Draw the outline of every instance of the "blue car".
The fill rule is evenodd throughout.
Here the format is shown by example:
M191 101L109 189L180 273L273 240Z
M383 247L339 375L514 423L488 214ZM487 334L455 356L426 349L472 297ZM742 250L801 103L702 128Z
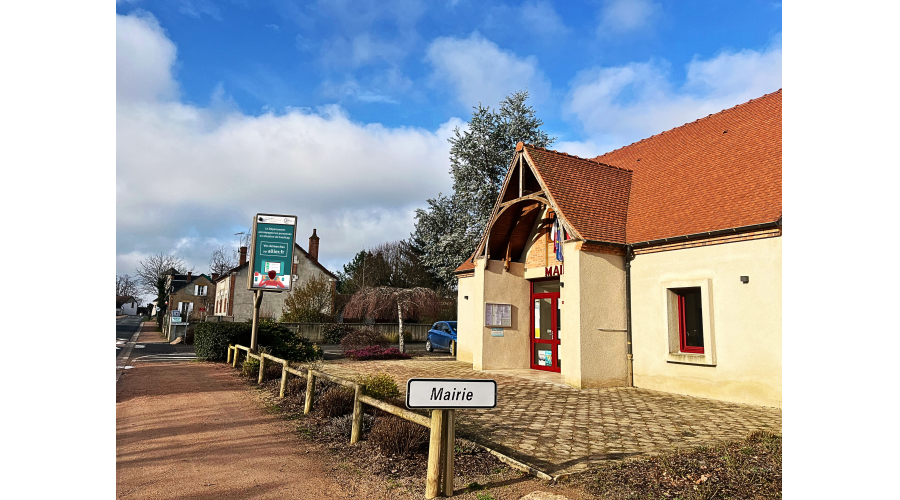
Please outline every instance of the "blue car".
M457 339L457 321L440 321L435 323L429 331L427 337L426 350L431 353L435 348L446 349L450 350L451 355L455 355Z

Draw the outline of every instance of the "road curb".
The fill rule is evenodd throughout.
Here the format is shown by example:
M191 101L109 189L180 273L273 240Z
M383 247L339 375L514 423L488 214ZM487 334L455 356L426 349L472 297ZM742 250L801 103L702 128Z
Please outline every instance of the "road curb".
M141 332L144 322L142 320L137 330L130 340L126 344L121 354L116 357L116 383L120 380L121 374L125 371L124 367L124 363L127 362ZM121 366L124 368L119 368Z

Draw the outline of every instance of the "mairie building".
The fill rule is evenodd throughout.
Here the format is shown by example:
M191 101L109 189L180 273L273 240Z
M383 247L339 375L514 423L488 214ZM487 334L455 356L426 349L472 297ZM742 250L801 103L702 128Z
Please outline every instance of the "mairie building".
M560 381L577 388L630 386L734 402L780 407L782 396L782 90L752 100L591 159L518 143L491 218L473 255L458 267L458 360L472 363L474 370L540 370L559 373Z

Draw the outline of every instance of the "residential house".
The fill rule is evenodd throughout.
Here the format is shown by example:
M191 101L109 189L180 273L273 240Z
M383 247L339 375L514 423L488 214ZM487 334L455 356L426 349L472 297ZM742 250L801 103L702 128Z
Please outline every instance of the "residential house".
M223 320L244 321L252 319L254 304L254 292L247 289L249 266L246 247L240 247L239 265L216 280L216 294L214 306L214 314ZM295 242L292 271L293 287L303 286L312 277L324 278L332 282L332 287L335 286L337 278L318 261L319 245L319 238L316 234L316 228L309 239L309 252ZM266 292L263 295L260 311L261 317L270 317L277 320L281 316L287 292Z
M560 381L577 388L631 386L721 400L781 407L782 395L782 143L781 138L782 90L589 159L519 143L490 220L474 254L458 267L458 360L470 362L476 370L529 369L560 373Z
M215 294L214 278L204 274L194 275L190 272L185 275L169 275L173 277L168 298L167 321L163 325L170 323L173 311L179 311L181 322L203 321L207 316L212 314ZM168 334L168 328L164 325L164 332Z
M138 306L137 300L131 296L122 296L116 295L116 315L136 315Z

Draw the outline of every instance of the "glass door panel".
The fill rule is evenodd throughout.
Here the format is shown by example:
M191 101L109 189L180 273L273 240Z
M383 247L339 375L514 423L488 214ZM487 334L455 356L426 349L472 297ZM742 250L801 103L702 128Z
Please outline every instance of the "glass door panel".
M559 293L533 293L532 300L531 324L532 328L531 348L531 368L559 372L560 368L558 353L559 345L559 337L558 320L559 312L558 305Z

